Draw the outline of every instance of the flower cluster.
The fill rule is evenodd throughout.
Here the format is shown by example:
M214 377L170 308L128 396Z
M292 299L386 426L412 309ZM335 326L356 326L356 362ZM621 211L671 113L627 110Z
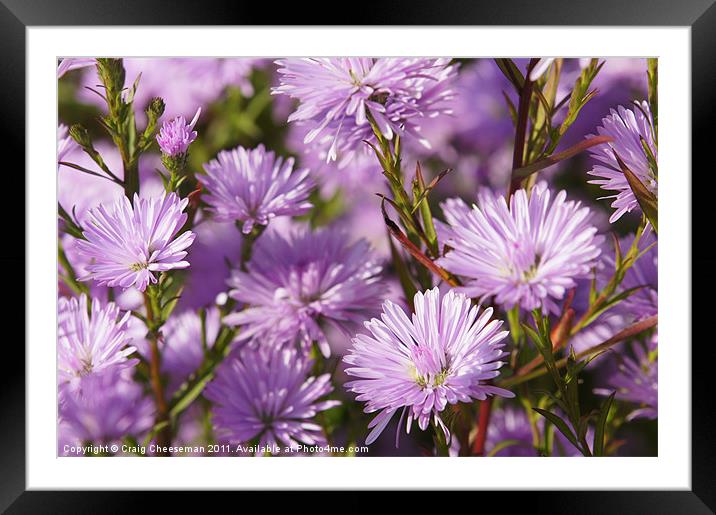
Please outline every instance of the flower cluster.
M657 59L543 58L339 57L325 58L63 58L58 63L59 96L57 138L58 222L57 410L59 455L257 456L279 455L376 456L598 456L655 453L653 433L658 415L658 152ZM601 201L592 183L607 191L612 207ZM137 442L118 451L115 443Z

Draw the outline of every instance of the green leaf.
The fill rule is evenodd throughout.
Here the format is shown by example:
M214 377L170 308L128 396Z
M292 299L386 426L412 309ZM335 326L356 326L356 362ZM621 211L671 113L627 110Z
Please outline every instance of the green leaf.
M610 298L603 304L599 308L595 309L591 315L584 320L582 327L586 327L592 323L606 311L610 309L633 294L645 287L643 286L637 286L623 291L616 295Z
M647 63L648 91L648 101L653 120L654 140L656 143L658 132L658 58L648 58Z
M512 59L506 58L494 59L498 67L509 81L510 81L518 92L522 89L525 80L523 75Z
M445 177L453 169L446 169L439 173L439 175L432 180L431 183L426 186L423 185L422 189L418 198L414 202L411 212L411 214L415 213L422 203L426 200L428 195L433 188L439 183L441 179ZM418 171L420 168L418 164Z
M561 419L558 415L549 411L539 408L533 407L532 409L540 414L552 423L570 442L573 446L581 451L581 449L578 444L576 437L565 421Z
M615 391L602 403L595 429L593 448L595 456L604 456L605 432L608 415L616 393Z
M200 377L189 389L188 388L172 407L169 413L170 417L174 419L186 409L202 392L205 387L214 377L214 371L212 370Z
M547 168L572 157L594 146L607 143L613 141L613 138L606 136L596 136L578 143L563 151L552 155L526 166L516 169L513 173L513 177L521 178L525 178L543 169Z
M565 134L569 127L573 124L582 108L596 95L597 90L589 90L590 85L603 66L605 61L597 65L597 60L593 59L589 66L583 70L576 81L570 97L568 111L566 116L559 129L560 136Z
M181 296L182 290L183 292L183 287L180 287L176 295L166 300L161 307L161 320L167 320L175 308Z
M502 450L514 446L526 447L532 449L532 446L527 444L523 441L519 440L512 440L508 439L500 442L491 449L486 455L488 457L493 457Z
M507 94L503 91L502 93L507 105L513 124L514 125L518 124L517 123L517 109L512 101Z

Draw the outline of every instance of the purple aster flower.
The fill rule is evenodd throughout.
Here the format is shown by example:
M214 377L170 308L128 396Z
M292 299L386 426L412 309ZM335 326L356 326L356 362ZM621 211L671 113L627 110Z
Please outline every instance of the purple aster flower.
M385 286L380 283L381 266L375 261L369 245L364 239L352 244L347 243L348 235L342 231L330 228L311 232L307 227L296 227L285 238L274 231L264 234L255 244L251 260L246 265L247 271L234 270L228 282L231 289L228 295L249 307L224 318L224 323L243 326L239 336L242 341L257 336L279 342L299 342L306 346L316 341L325 357L330 356L330 347L319 323L325 321L344 331L349 332L378 312Z
M154 406L152 400L144 395L142 386L136 383L117 370L107 370L99 374L93 374L82 378L77 389L61 391L59 402L60 425L64 425L76 440L83 442L105 443L117 440L125 436L140 436L151 427L154 421Z
M96 58L63 58L58 65L57 72L57 77L58 79L65 75L68 72L72 70L94 66L96 62Z
M612 109L609 116L602 119L602 126L597 128L597 134L613 137L613 142L595 147L590 150L591 156L598 162L588 173L601 179L588 181L592 184L600 185L603 190L617 191L617 194L605 198L615 198L611 205L615 210L610 219L612 223L616 221L625 213L630 212L639 206L630 186L615 157L614 151L646 188L657 196L658 188L656 172L652 168L644 144L648 147L654 159L658 159L657 148L654 137L653 122L648 103L643 101L632 109L627 109L620 105L617 110Z
M626 417L628 421L639 418L654 419L658 418L658 377L657 338L656 333L649 343L647 352L638 344L633 345L634 357L618 355L619 362L617 370L607 382L608 388L597 388L593 391L600 395L609 395L616 390L616 398L640 406Z
M72 137L69 136L69 130L67 126L63 124L59 124L57 131L57 155L58 169L60 161L64 161L66 156L74 151L78 146Z
M192 121L188 124L183 116L178 116L170 121L164 123L156 137L159 146L163 154L173 157L186 154L189 146L197 138L197 132L193 130L197 122L202 108L198 108Z
M103 307L98 299L93 299L89 310L87 296L83 294L78 298L60 298L58 302L58 375L61 384L74 383L79 378L112 368L119 369L135 366L139 360L127 358L137 349L128 345L129 339L126 331L130 313L126 312L120 318L120 309L113 303L108 303Z
M89 220L83 233L87 240L78 240L76 244L79 251L92 261L86 267L89 273L82 280L93 278L101 284L126 288L133 286L143 292L149 283L157 283L155 273L175 269L187 268L189 263L183 260L187 253L185 249L191 245L196 235L189 230L176 237L188 218L184 211L189 199L182 200L174 192L150 199L141 199L135 194L132 206L125 196L108 208L102 205L90 211Z
M366 445L375 441L398 410L402 408L401 422L407 411L407 432L415 419L422 430L427 429L431 416L449 439L449 432L439 415L449 403L470 402L474 399L484 400L488 395L514 396L511 392L492 386L487 382L499 375L498 369L503 365L500 359L508 354L502 350L508 331L500 331L501 321L491 320L493 308L486 309L478 316L480 310L464 295L450 291L441 297L437 287L424 293L418 291L414 298L415 313L410 320L402 308L390 301L384 302L381 320L374 318L364 324L372 335L358 334L353 340L353 349L343 360L352 366L346 369L346 374L359 378L344 384L348 390L357 394L356 401L367 401L364 411L368 413L380 412L367 426L372 429L366 440Z
M212 419L218 440L236 443L248 443L257 438L259 445L273 447L282 445L296 448L301 443L309 445L325 444L325 438L319 425L312 421L316 414L340 404L333 400L318 400L333 391L329 373L314 378L309 375L313 362L295 349L264 348L256 349L246 347L232 356L220 366L215 379L206 388L205 397L214 403L212 410Z
M204 165L206 175L200 178L208 191L204 199L210 207L218 221L242 222L242 233L249 234L256 224L267 225L272 218L279 216L294 216L304 214L313 206L307 199L314 184L307 169L293 170L294 160L290 158L285 160L271 152L267 152L262 144L255 149L249 150L239 147L230 151L221 151L217 158Z
M453 95L450 85L456 73L456 66L449 65L450 59L407 58L306 58L278 60L281 86L273 89L273 94L286 94L300 101L298 109L289 117L289 122L296 121L309 124L311 129L306 136L305 143L316 142L317 146L327 151L327 160L336 160L339 153L343 162L347 162L356 150L364 147L362 140L374 140L368 116L372 117L383 136L391 140L394 134L407 134L417 137L426 147L428 142L419 137L420 119L450 112L448 102Z
M597 229L589 223L590 210L573 201L566 201L566 194L563 190L553 196L544 181L535 185L529 198L525 190L518 190L511 198L509 208L505 198L482 189L477 205L470 208L460 200L443 203L443 210L450 226L441 225L440 230L446 244L453 248L437 262L449 271L465 278L465 286L458 290L473 298L495 297L495 302L508 308L519 305L526 310L541 308L546 312L559 312L555 300L563 298L566 290L575 286L575 279L588 276L599 254L602 237L596 235Z

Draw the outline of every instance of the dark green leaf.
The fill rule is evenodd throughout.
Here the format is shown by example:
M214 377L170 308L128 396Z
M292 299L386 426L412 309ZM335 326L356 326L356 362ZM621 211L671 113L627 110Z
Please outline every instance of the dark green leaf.
M602 403L595 429L593 448L595 456L604 456L605 432L608 415L612 405L616 392L616 390Z
M567 423L554 413L540 408L531 408L540 414L552 423L570 442L573 446L581 451L577 441L577 438L569 427Z

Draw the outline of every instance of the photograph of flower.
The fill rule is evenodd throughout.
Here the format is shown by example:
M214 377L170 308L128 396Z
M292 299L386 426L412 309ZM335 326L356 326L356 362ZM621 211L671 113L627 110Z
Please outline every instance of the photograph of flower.
M348 457L539 457L656 456L658 412L658 61L652 58L488 58L354 57L320 58L66 58L58 61L57 193L58 201L57 456Z

